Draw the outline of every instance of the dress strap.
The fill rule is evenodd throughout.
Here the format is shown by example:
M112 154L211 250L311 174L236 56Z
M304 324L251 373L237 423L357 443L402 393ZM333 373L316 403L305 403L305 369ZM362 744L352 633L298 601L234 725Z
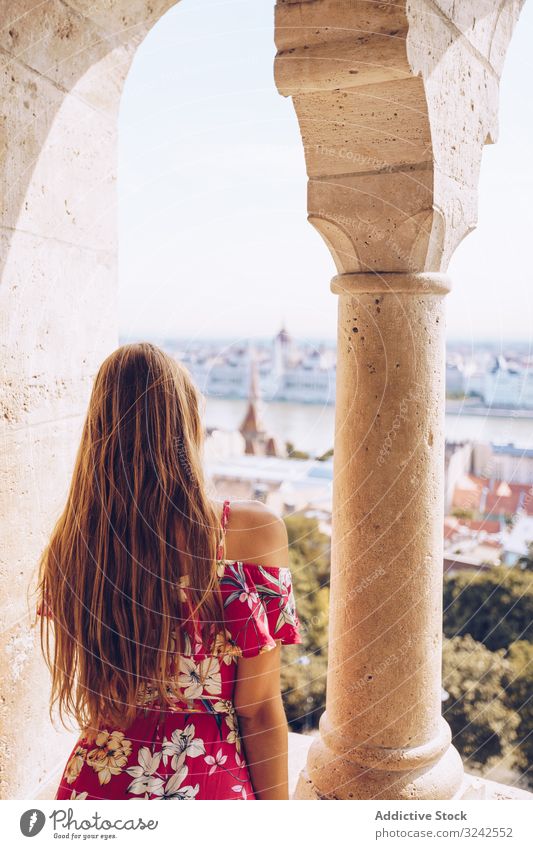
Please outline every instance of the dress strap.
M230 500L225 500L223 505L222 522L222 528L224 535L226 530L226 529L229 518L230 506Z
M230 507L230 501L225 499L223 506L222 516L221 521L221 532L218 550L217 555L217 559L221 559L224 552L224 539L228 521L229 517Z

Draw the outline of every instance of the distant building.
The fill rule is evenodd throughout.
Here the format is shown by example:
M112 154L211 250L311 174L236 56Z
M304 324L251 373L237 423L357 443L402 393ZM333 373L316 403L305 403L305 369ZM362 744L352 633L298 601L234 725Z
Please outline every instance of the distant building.
M277 438L268 433L262 421L261 412L261 399L257 367L255 357L252 351L250 359L250 374L249 403L243 420L239 429L245 441L244 453L259 456L284 456L286 452L278 443Z
M446 442L445 447L445 502L444 506L445 512L449 512L452 504L455 490L459 480L469 473L471 468L472 452L473 447L471 442L466 441L464 442Z
M272 359L273 365L272 373L273 383L270 396L272 400L306 403L335 403L336 358L334 350L326 347L297 350L293 341L283 325L274 339Z
M274 366L281 372L292 365L293 351L293 341L283 324L280 330L273 339L273 352Z
M485 406L497 408L533 410L533 358L525 351L507 349L504 355L495 355L492 348L471 349L451 344L448 348L446 363L446 391L450 406L459 405ZM336 344L323 342L316 344L293 338L283 323L280 329L270 340L256 341L258 379L264 400L303 403L334 404L336 395ZM189 341L180 348L176 341L165 340L164 347L186 365L199 389L210 397L244 399L248 397L249 347L246 343L231 344L201 340Z
M244 453L245 443L243 436L238 430L225 430L217 428L207 428L205 436L203 455L204 463L211 463L223 460L229 457L237 456Z
M510 443L506 445L501 445L485 443L474 443L472 457L472 472L476 475L495 478L501 480L505 480L523 484L533 484L533 449L522 448Z
M443 572L448 575L453 575L459 572L469 571L477 573L491 568L493 564L481 562L473 561L467 557L455 556L448 556L445 554L443 561Z
M491 407L533 409L533 370L516 363L510 362L502 356L498 356L492 368L486 372L485 377L483 398L485 405Z
M461 571L467 569L477 569L491 565L496 565L502 562L504 547L502 536L504 524L497 521L475 521L462 519L452 516L446 516L444 524L444 568L445 572Z
M510 519L516 514L523 510L526 515L533 515L533 488L527 484L510 483L492 478L480 477L470 474L461 477L456 484L452 504L452 509L470 511L473 515L498 520Z
M459 396L464 394L465 388L465 379L463 371L458 364L448 361L446 364L446 373L445 377L446 395Z
M444 556L449 560L458 559L472 563L501 563L513 566L521 556L527 555L529 544L533 542L533 484L512 483L492 477L478 476L470 474L459 478L454 493L451 510L456 514L446 516L444 527Z
M307 343L296 343L283 325L271 343L256 342L257 378L262 397L270 401L330 404L335 403L336 351L335 346L322 343L317 347ZM247 398L249 393L250 345L225 346L202 342L186 346L184 350L178 350L172 345L172 353L187 367L199 389L207 396L221 398Z
M464 394L467 396L475 396L481 399L484 397L486 368L482 365L480 365L475 362L470 362L463 367L463 380Z
M528 554L530 545L533 544L533 515L527 515L523 513L516 517L512 527L505 536L504 543L505 548L504 561L507 565L515 565L520 558Z
M317 511L324 525L330 525L331 515L333 469L333 461L302 460L265 456L243 455L239 457L229 457L224 460L206 463L206 472L220 497L226 497L236 499L257 499L262 500L282 515L296 511L311 510Z

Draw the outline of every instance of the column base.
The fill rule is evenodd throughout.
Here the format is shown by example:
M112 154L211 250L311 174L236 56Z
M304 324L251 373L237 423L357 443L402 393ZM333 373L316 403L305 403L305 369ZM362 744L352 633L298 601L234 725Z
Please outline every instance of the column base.
M327 747L322 739L316 738L309 751L308 766L301 772L293 798L301 800L320 799L368 799L391 800L399 799L430 800L461 798L460 793L463 787L464 775L463 765L459 753L451 745L434 760L415 767L407 762L404 769L397 763L393 769L379 768L379 750L375 750L376 766L362 765L345 755L340 755ZM406 762L410 761L408 750L406 750Z

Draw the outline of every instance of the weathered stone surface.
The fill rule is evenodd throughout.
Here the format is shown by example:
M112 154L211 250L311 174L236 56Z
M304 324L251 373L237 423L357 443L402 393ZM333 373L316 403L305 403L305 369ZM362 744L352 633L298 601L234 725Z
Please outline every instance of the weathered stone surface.
M3 178L4 200L0 221L3 226L49 237L74 244L113 251L115 244L115 160L116 138L107 121L95 110L75 97L63 93L45 78L15 63L6 63L1 73L7 95L3 121L6 137L11 141L0 160L0 172ZM22 93L22 110L19 98Z
M36 798L40 788L46 781L51 765L56 766L60 758L64 760L72 747L75 738L58 725L54 727L49 720L49 687L47 677L43 673L43 665L37 630L32 627L28 618L24 618L10 629L0 634L0 655L3 659L3 674L2 697L0 701L0 759L4 765L0 775L0 798L29 799Z
M115 254L82 249L48 238L40 238L24 232L0 231L1 254L8 257L3 269L4 280L0 288L1 360L0 421L8 430L80 414L87 402L89 385L102 358L114 348L117 336L116 299L114 284L116 272Z
M48 716L49 677L36 640L31 596L26 593L34 578L38 559L66 497L75 452L92 380L99 364L117 344L116 285L116 122L123 82L136 46L171 2L79 2L15 0L9 8L0 37L3 58L0 76L0 177L2 188L0 223L0 351L2 452L0 464L0 513L3 517L0 608L5 629L1 652L7 672L2 686L0 745L4 798L32 798L49 785L73 743L73 736L51 727Z
M275 11L275 41L279 51L290 51L293 47L324 43L332 40L341 42L351 38L362 38L370 34L384 35L393 38L406 32L407 26L405 4L390 1L377 3L366 0L315 0L299 2L292 0L278 0Z
M417 270L428 255L434 219L439 213L432 208L432 194L433 176L430 167L412 168L400 171L345 175L339 177L310 181L308 191L308 204L309 220L324 237L329 246L339 272L356 272L379 271L384 263L394 271Z
M411 272L445 269L455 246L475 224L477 182L482 144L497 137L498 76L521 2L426 0L374 3L363 0L279 0L276 7L276 79L281 92L293 96L303 136L309 177L309 217L328 243L340 272L358 272L336 280L340 301L332 617L332 660L323 735L311 749L305 793L322 798L395 795L412 798L443 798L454 793L461 769L439 722L440 611L436 564L440 564L442 424L442 283ZM2 54L0 148L0 177L3 185L0 295L3 452L0 479L0 513L4 518L1 611L7 627L0 647L8 673L0 711L3 795L20 799L45 794L73 741L70 735L55 732L48 722L48 679L23 598L54 516L66 494L75 447L92 375L115 344L116 228L115 220L116 118L123 82L136 47L174 0L13 0L0 40ZM387 769L380 768L378 748L389 748ZM402 427L402 404L408 396L409 427ZM360 641L361 616L373 641ZM390 438L395 465L384 449ZM396 559L400 518L402 551Z
M34 596L28 593L29 577L36 574L38 559L46 543L47 536L64 505L67 492L65 484L71 475L76 450L79 443L83 418L81 411L78 417L61 418L30 427L24 427L8 432L4 429L0 457L0 478L2 482L1 504L2 516L2 552L0 556L0 582L3 589L2 606L2 624L4 628L11 628L28 617L32 618L35 611ZM58 488L58 479L65 483ZM21 535L25 546L20 545Z
M115 36L124 41L140 40L168 9L177 4L178 0L65 0L68 6L82 14L86 18L95 23L108 34Z
M476 224L478 171L484 143L496 139L499 73L521 2L454 2L450 0L372 3L355 0L278 1L276 9L276 81L281 94L292 96L302 135L308 175L308 218L325 239L339 272L331 287L339 296L337 391L334 462L332 562L327 707L296 791L297 798L461 799L464 786L462 765L440 713L444 403L444 296L449 284L442 274L456 246Z
M305 150L309 177L362 172L389 170L432 161L431 140L427 118L424 90L420 79L411 77L407 80L398 80L352 88L298 95L294 100Z
M455 248L475 225L477 214L477 185L483 144L497 137L498 86L504 54L522 3L518 2L488 4L483 0L461 3L444 2L370 3L353 0L318 0L310 2L278 2L276 9L276 80L281 94L292 95L303 138L310 181L309 214L325 238L341 271L355 271L360 265L338 259L344 255L360 256L360 238L327 218L316 220L315 183L318 176L326 185L319 188L322 208L346 207L344 178L362 172L379 175L383 170L396 171L396 211L385 200L383 220L374 224L381 230L390 230L390 215L401 221L408 212L414 221L430 227L423 254L416 226L412 228L413 245L401 248L407 262L398 265L398 253L389 249L385 241L364 268L386 271L445 271ZM424 196L422 208L413 211L413 182L408 170L431 165L431 198ZM402 200L397 198L400 174L408 174L401 189ZM353 209L362 197L354 194ZM373 195L383 192L384 180ZM434 213L427 219L428 202ZM330 180L342 173L342 182Z
M461 2L461 0L433 0L432 4L427 4L430 10L432 5L442 12L449 28L459 32L462 38L467 39L474 50L478 52L480 57L486 60L497 74L501 74L508 45L524 0L496 0L492 2Z
M0 423L2 448L0 454L0 514L2 518L2 551L0 559L0 610L5 635L1 649L5 673L2 677L0 751L4 779L2 798L33 798L62 758L64 762L73 744L72 735L51 726L48 713L49 675L42 659L35 624L35 580L39 556L65 501L93 376L102 359L116 346L115 253L85 249L48 237L41 237L18 230L1 229L0 252L5 259L0 296ZM25 758L16 757L23 747Z
M40 3L37 10L34 0L9 0L3 19L0 34L0 49L17 61L51 80L64 89L70 90L91 65L108 53L113 46L105 37L101 30L61 0L46 0Z
M51 81L63 93L68 91L100 111L114 121L124 81L139 39L130 40L115 38L62 0L46 0L40 4L37 16L33 0L15 0L8 5L8 12L0 32L0 51L5 53L4 63L8 59L13 64L18 64ZM35 109L32 99L21 90L18 95L25 109ZM46 118L50 121L53 116L53 96L49 99Z
M398 49L395 41L400 35L393 36L358 32L354 35L344 35L346 40L317 42L294 47L278 53L276 68L276 82L281 93L289 93L293 95L321 91L331 91L337 88L347 89L412 77L406 54L398 56Z

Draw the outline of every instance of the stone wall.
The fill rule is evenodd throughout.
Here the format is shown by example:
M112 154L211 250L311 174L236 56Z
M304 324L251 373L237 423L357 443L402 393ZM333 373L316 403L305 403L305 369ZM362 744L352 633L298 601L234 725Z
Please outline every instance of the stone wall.
M117 114L123 83L136 48L153 23L173 4L173 0L44 0L12 0L4 5L0 36L1 78L0 174L2 197L0 225L1 425L0 507L2 546L0 566L2 687L0 707L1 798L36 798L60 766L73 742L73 735L53 728L48 717L49 675L41 656L32 598L27 595L41 550L64 503L92 379L102 359L117 346L116 285L116 153Z
M48 673L40 656L31 600L26 595L40 552L64 501L92 377L103 358L116 346L116 122L123 82L138 43L175 0L9 0L0 32L1 72L0 178L3 193L0 226L1 397L2 457L0 474L2 661L0 760L3 798L36 798L63 762L73 737L53 730L47 717ZM363 0L278 0L276 11L276 80L281 93L292 95L302 131L309 177L309 216L328 244L343 280L336 282L343 298L379 306L382 291L386 300L379 320L391 327L394 289L421 320L408 296L411 291L421 300L446 289L445 283L415 272L443 272L456 245L475 225L477 182L482 143L496 139L498 82L505 50L521 5L521 1L453 0L370 3ZM343 606L333 592L332 620L341 634L344 615L351 634L337 650L341 663L328 708L333 718L346 692L342 661L358 650L358 635L351 625L355 608ZM415 346L401 352L402 381L413 382L421 361L422 399L437 397L440 377L427 378L432 360L420 334ZM394 757L420 762L420 772L449 743L427 739L412 755L406 730L394 743ZM431 577L433 607L413 635L413 652L418 656L429 639L424 623L429 620L437 647L439 636L436 583ZM432 702L430 738L437 726L439 651L427 653L429 688L422 698ZM371 385L377 371L350 342L339 370L369 367L367 416L373 415ZM320 751L315 772L319 796L332 795L329 755ZM369 788L348 756L343 795L363 795ZM368 519L347 505L343 500L338 523L355 528ZM341 704L329 735L334 742L346 722L352 737L356 727ZM353 492L354 479L336 473L336 492ZM430 561L440 562L436 537L426 540ZM424 448L430 460L419 471L426 484L435 456ZM417 594L425 595L431 570L421 573ZM441 793L432 778L417 795ZM382 794L389 788L378 768L375 778ZM384 403L386 414L394 415L394 392ZM390 273L377 285L367 272ZM343 569L341 554L333 569L338 581ZM347 456L358 450L343 437ZM345 407L354 401L344 387ZM438 427L430 438L441 439Z

